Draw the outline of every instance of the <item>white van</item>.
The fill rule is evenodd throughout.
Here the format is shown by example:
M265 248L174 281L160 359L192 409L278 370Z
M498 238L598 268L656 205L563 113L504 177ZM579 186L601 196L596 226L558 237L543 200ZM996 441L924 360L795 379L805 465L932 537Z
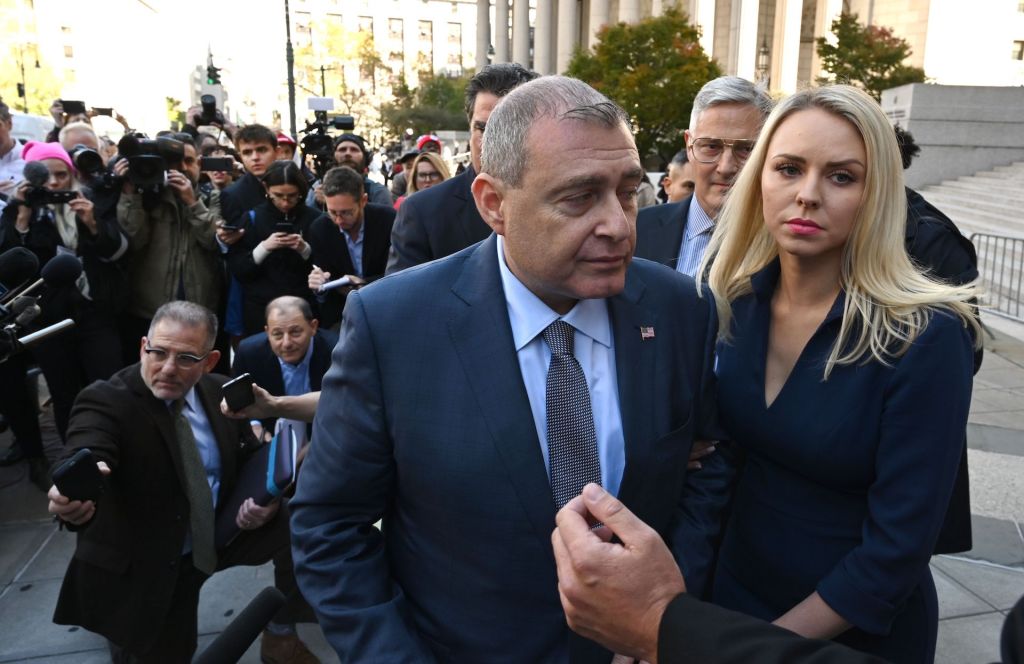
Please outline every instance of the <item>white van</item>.
M47 134L54 128L54 122L52 118L44 116L26 114L11 110L13 125L11 134L14 138L24 142L32 140L37 141L45 141Z

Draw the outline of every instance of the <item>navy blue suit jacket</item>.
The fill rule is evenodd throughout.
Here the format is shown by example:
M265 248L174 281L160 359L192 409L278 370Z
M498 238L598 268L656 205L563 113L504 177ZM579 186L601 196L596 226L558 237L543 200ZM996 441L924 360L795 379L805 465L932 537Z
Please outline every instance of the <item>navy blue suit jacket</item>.
M479 214L470 188L476 176L472 167L468 167L463 173L426 190L420 191L406 198L400 207L393 227L390 253L386 273L390 274L426 262L451 255L484 239L492 232Z
M328 639L344 661L405 662L531 662L560 661L609 662L610 653L569 633L558 597L556 569L550 541L556 511L515 349L498 267L495 237L453 256L385 278L350 295L331 369L325 378L311 448L291 504L294 559L302 593L315 608ZM630 266L623 294L607 299L613 331L626 460L619 498L679 550L688 584L700 593L720 515L709 511L728 482L724 461L714 454L701 471L687 476L686 464L694 436L716 438L712 362L717 322L711 297L698 298L693 280L653 263L637 259ZM654 328L655 338L641 338L641 326ZM383 533L372 526L382 518Z
M637 236L635 256L660 263L674 269L676 268L692 195L679 202L646 207L639 211L637 221Z

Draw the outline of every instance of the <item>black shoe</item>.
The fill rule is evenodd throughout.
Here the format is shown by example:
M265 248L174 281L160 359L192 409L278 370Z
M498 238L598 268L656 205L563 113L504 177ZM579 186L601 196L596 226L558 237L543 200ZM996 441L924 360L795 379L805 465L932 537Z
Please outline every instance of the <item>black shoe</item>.
M28 459L29 467L29 480L45 493L53 486L53 481L50 472L50 465L48 461L45 457L33 457Z
M0 467L4 467L13 465L25 459L25 455L20 446L16 443L13 443L0 457Z

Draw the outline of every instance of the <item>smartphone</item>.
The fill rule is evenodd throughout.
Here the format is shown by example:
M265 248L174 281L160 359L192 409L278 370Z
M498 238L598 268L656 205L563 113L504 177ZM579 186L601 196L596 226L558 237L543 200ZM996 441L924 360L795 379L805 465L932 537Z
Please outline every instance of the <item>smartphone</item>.
M49 204L65 204L78 198L79 192L70 190L60 190L58 191L49 191L45 192L45 201Z
M84 501L89 500L96 501L103 492L103 479L91 450L87 448L82 448L53 471L52 478L61 494L72 500Z
M113 109L109 107L93 107L93 111L95 115L98 115L111 117L113 114Z
M252 388L254 381L252 375L248 373L244 373L236 378L223 384L222 388L224 399L230 410L237 412L254 403L255 399Z
M203 156L200 160L200 171L216 171L233 172L234 168L234 160L230 157L223 157Z
M71 115L86 114L86 107L83 101L73 100L61 100L61 103L64 114Z
M289 234L293 234L297 232L296 229L295 224L291 222L276 222L274 228L274 232L277 232Z

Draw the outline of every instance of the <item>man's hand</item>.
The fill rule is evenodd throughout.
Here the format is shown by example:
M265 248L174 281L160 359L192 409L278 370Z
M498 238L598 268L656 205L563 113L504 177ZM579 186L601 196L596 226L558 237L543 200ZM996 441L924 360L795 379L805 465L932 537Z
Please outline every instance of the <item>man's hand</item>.
M54 100L49 109L49 112L54 121L57 128L62 128L64 123L64 113L62 103L60 99Z
M319 292L319 289L331 278L331 274L314 265L312 270L308 276L308 287L315 292Z
M86 524L93 517L96 507L94 501L73 501L59 493L57 486L53 485L48 492L49 503L48 508L49 513L53 514L62 520L77 526ZM99 461L97 466L103 476L107 476L112 472L105 462Z
M255 399L254 403L238 411L231 411L225 400L221 400L221 410L223 414L232 419L243 419L252 420L278 416L275 410L275 404L276 398L262 388L253 383L252 389Z
M76 213L77 217L88 229L92 235L97 235L97 224L94 215L94 204L89 200L79 191L78 197L68 203L68 207Z
M216 233L217 239L225 245L230 246L236 243L241 239L245 232L246 231L242 228L231 230L223 227L223 221L218 221L216 228Z
M552 540L557 565L560 598L570 627L582 636L597 641L614 652L656 663L658 632L662 615L669 602L685 590L685 583L676 563L661 537L629 511L622 503L595 484L588 484L581 494L558 512ZM599 522L605 525L591 531L591 525ZM619 538L621 544L611 542L613 534Z
M687 468L689 470L698 470L702 468L701 459L710 455L715 452L718 441L709 441L695 440L692 445Z
M322 206L325 204L325 200L324 195L322 189L322 184L317 183L313 185L314 195L314 199L317 206Z
M123 194L130 194L135 192L134 186L127 178L129 167L129 163L128 158L122 157L115 162L112 168L113 174L119 178L123 179L122 190Z
M257 505L252 498L248 498L240 505L238 513L236 517L236 525L243 530L253 530L261 527L271 520L277 513L279 507L279 503L276 499L268 505L264 507Z
M197 200L195 194L191 180L181 172L174 170L167 171L167 184L185 205L190 206L195 204Z

